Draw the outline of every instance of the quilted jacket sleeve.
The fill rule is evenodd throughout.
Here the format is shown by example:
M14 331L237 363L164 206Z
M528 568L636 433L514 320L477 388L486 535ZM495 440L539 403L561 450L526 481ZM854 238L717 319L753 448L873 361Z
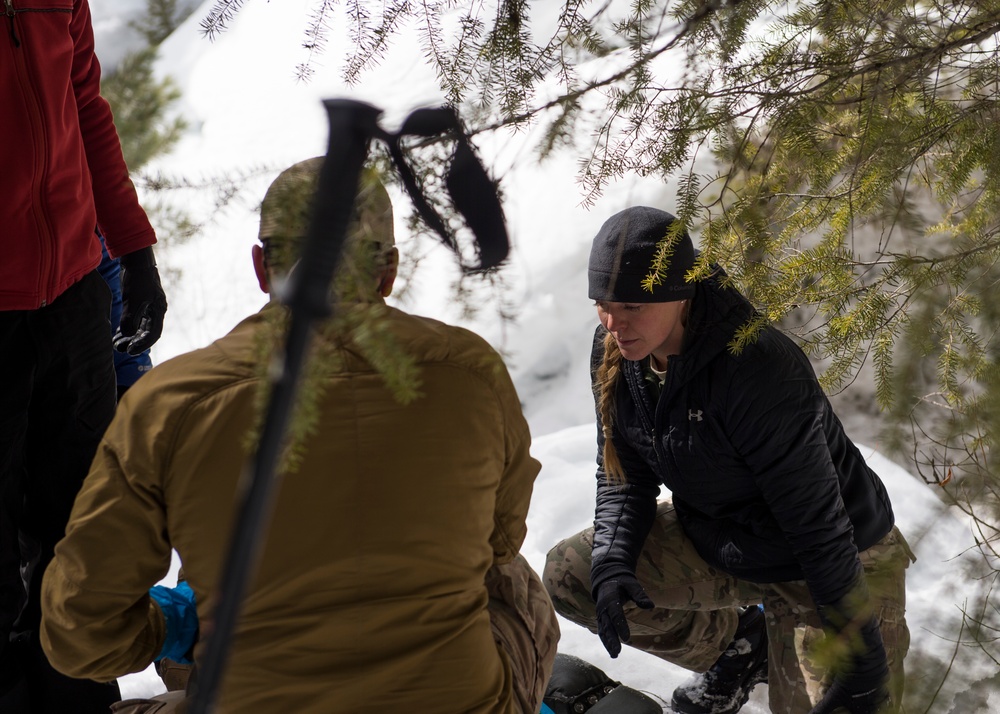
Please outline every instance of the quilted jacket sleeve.
M853 530L841 493L838 471L830 452L824 421L828 416L827 401L808 363L784 337L760 341L733 377L735 386L728 391L732 396L729 408L732 442L750 468L768 506L795 554L814 599L819 606L836 602L850 590L862 571L853 537Z
M618 456L626 475L625 484L610 483L605 473L603 461L604 437L599 413L597 419L597 488L594 526L595 530L591 574L592 590L596 591L598 585L607 579L625 573L634 574L639 555L655 518L656 501L660 488L660 481L645 462L614 429L613 436ZM595 334L592 355L592 384L603 353L603 328L599 327Z

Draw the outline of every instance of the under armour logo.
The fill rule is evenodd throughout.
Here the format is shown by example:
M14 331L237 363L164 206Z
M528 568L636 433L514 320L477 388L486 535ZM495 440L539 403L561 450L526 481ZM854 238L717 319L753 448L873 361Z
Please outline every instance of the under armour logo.
M696 411L689 409L689 413L688 416L689 420L703 421L702 413L703 415L703 410L698 410Z

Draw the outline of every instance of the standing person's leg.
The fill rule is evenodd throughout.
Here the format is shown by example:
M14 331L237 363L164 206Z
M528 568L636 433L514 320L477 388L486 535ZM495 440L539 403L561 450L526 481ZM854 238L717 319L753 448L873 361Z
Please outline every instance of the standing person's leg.
M486 586L490 597L488 606L494 638L509 660L513 671L515 693L523 714L537 714L551 673L559 638L559 627L551 602L538 576L523 557L518 555L511 563L493 566L487 573Z
M645 611L631 603L624 607L631 634L630 646L696 672L704 672L719 660L736 632L740 607L760 602L760 586L738 579L710 566L697 554L692 543L683 532L670 502L658 505L657 516L638 561L636 576L657 608ZM591 595L590 575L593 529L589 528L556 545L548 554L543 580L558 614L597 633L595 605Z
M7 714L17 714L27 710L20 659L10 638L14 623L23 605L25 594L20 572L21 559L18 532L25 470L24 455L28 411L34 368L34 350L27 338L27 323L24 311L0 311L0 394L0 710Z
M78 281L51 304L30 313L30 340L38 359L28 416L25 494L20 526L22 545L31 561L26 571L27 601L16 626L30 653L29 687L35 712L60 711L71 705L75 712L106 712L110 704L119 699L117 686L67 678L50 668L36 636L40 619L40 584L56 543L63 537L72 505L91 464L97 446L115 411L116 391L110 335L110 292L96 270Z
M773 714L795 714L808 710L821 699L829 683L826 669L811 655L825 636L815 606L804 580L764 585L764 606L770 647L769 704ZM880 542L860 554L860 559L865 571L873 612L878 619L890 670L890 687L896 707L901 705L904 685L904 659L908 650L910 638L905 619L905 571L913 557L905 539L894 527Z

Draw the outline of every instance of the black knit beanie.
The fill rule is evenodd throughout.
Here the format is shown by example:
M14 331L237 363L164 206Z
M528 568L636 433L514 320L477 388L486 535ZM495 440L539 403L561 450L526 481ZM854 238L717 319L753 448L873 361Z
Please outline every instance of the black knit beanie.
M594 239L589 264L589 298L599 301L635 303L668 302L688 299L694 295L694 284L685 281L685 273L693 267L695 258L693 244L686 231L682 232L667 263L666 270L649 290L641 284L654 270L653 265L659 243L667 237L668 229L676 219L669 213L654 208L639 206L626 209L614 215L605 222Z

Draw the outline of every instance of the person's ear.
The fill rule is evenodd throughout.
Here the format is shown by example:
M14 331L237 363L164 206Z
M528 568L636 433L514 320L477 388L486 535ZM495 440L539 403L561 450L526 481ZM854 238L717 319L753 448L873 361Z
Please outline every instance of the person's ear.
M378 290L379 295L384 298L391 294L398 271L399 256L397 248L393 247L387 257L385 266L382 271L379 279Z
M267 268L263 248L260 244L255 244L252 248L252 255L253 265L260 289L266 294L270 294L270 286L267 273Z

